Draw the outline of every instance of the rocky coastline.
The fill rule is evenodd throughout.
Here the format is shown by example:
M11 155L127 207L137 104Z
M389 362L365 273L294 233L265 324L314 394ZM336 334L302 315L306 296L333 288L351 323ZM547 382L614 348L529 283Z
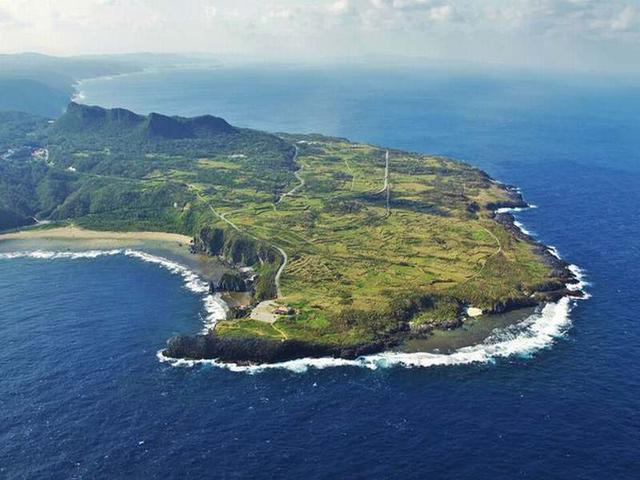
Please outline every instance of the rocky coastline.
M168 341L167 347L162 353L165 357L178 359L199 360L210 360L215 359L222 362L230 362L242 365L251 364L278 363L303 358L312 358L331 357L349 359L354 359L360 356L381 352L394 346L396 342L388 341L381 341L345 346L339 346L295 340L275 340L256 337L220 337L213 334L201 334L197 335L182 335L174 337Z
M243 365L285 362L301 358L316 358L327 357L354 359L360 356L382 352L396 347L416 333L406 328L391 333L386 337L372 342L345 346L294 340L276 340L257 337L219 337L212 331L206 334L190 335L181 335L171 338L162 354L167 358L194 360L215 360ZM556 302L565 297L580 298L584 293L574 286L579 285L579 280L571 269L570 264L557 256L552 249L533 238L519 228L511 210L531 208L516 187L503 185L510 197L509 201L486 205L495 221L501 224L518 240L531 244L542 259L552 270L550 280L527 291L523 297L508 299L495 305L487 314L500 314L527 307L534 307ZM224 290L243 291L254 290L253 282L241 269L247 263L229 261L233 270L216 285L211 284L211 292ZM207 232L193 241L193 248L200 252L221 255L224 242L220 232ZM441 329L453 329L461 327L464 322L462 316L458 317L437 327ZM230 318L239 318L246 313L230 309ZM224 255L228 261L238 259L238 255ZM217 239L213 242L207 242L207 237ZM210 248L210 244L217 244L216 248Z
M517 188L512 186L504 186L512 199L512 202L496 205L492 210L494 220L502 225L518 240L531 244L538 255L552 271L550 280L544 283L535 286L529 293L532 300L532 304L524 304L516 302L490 313L500 313L517 308L545 303L556 302L565 296L574 297L581 297L584 293L571 287L580 283L569 263L562 259L549 247L543 244L525 232L517 225L514 217L510 210L531 208L531 205L526 202Z

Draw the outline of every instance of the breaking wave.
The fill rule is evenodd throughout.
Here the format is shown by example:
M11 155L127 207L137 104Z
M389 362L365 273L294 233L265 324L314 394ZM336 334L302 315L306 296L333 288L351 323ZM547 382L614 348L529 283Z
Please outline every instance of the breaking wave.
M420 352L415 353L387 352L364 356L354 360L335 358L305 358L280 363L253 365L243 365L219 362L215 360L191 360L166 358L160 350L157 355L160 361L169 363L174 366L191 367L197 365L209 365L237 372L256 373L274 369L285 369L295 372L304 372L311 368L319 369L348 366L372 369L395 367L415 368L420 367L446 366L482 363L494 363L497 359L515 356L528 358L538 351L550 347L556 339L562 337L568 329L571 323L569 315L574 303L568 296L558 302L548 304L538 312L533 314L522 322L503 329L497 329L480 344L462 348L447 354Z
M570 326L570 312L578 298L565 297L556 303L549 304L520 323L496 330L481 343L459 349L447 354L422 352L408 353L393 351L364 356L354 360L335 358L305 358L280 363L253 365L242 365L211 360L197 360L175 359L164 357L161 351L157 353L158 359L174 366L190 367L198 365L209 365L237 372L256 373L274 369L284 369L296 372L306 372L309 368L322 369L336 367L356 367L372 369L399 367L410 368L494 363L497 359L514 356L529 357L538 351L550 347L556 340L564 335ZM204 333L220 320L226 318L228 307L218 294L209 294L208 284L195 273L186 267L168 259L132 249L96 250L74 252L32 251L0 253L0 259L30 258L45 260L68 259L93 259L104 256L122 255L160 266L173 274L182 276L185 288L202 297L204 312ZM570 268L580 283L567 285L569 290L583 292L588 284L581 269L572 264ZM586 292L580 299L590 298Z
M197 274L181 264L162 257L131 249L114 249L112 250L93 250L72 252L66 251L49 251L41 250L0 253L0 259L33 258L31 259L48 260L69 259L73 260L82 259L94 259L100 257L122 255L160 266L171 273L182 276L185 287L192 292L202 296L203 306L205 313L203 320L204 325L203 329L205 333L220 320L226 318L228 307L218 294L209 294L209 288L208 283L201 279Z
M556 340L564 336L571 325L570 312L577 301L591 298L585 289L588 285L583 271L577 265L569 265L569 269L575 276L577 283L567 285L568 290L582 293L580 297L564 297L556 303L550 303L518 324L494 330L491 335L479 344L461 348L448 354L421 352L414 353L388 352L364 356L354 360L335 358L306 358L273 364L243 365L222 362L215 360L198 360L166 358L160 350L157 354L159 360L177 367L192 367L198 365L209 365L237 372L256 373L274 369L284 369L296 372L304 372L311 368L320 369L349 366L372 369L396 367L410 368L494 363L498 358L515 357L528 358L538 351L551 347ZM521 208L502 208L495 211L498 213L517 213L536 206L531 205ZM516 219L513 224L527 235L533 235ZM556 247L550 246L547 250L559 259L560 255Z
M94 250L75 252L65 252L37 250L33 251L22 251L16 252L0 253L0 259L30 258L46 260L65 259L92 259L104 256L112 256L121 254L123 250Z
M516 213L525 211L530 209L534 209L539 208L535 205L533 204L529 204L525 207L505 207L499 208L495 210L495 213L499 214L510 213Z

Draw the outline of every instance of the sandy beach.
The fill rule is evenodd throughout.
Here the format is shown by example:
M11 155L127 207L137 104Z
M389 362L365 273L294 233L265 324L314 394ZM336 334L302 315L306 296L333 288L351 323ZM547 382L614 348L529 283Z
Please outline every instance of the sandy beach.
M27 229L22 231L0 234L0 252L29 251L39 250L56 251L76 251L97 250L130 249L139 250L175 261L187 267L206 279L214 279L219 277L223 269L217 258L194 254L190 252L191 237L173 233L144 231L132 232L100 231L88 230L72 225L45 229Z
M97 240L106 242L111 241L119 242L158 241L175 242L189 245L191 238L187 236L173 233L157 232L124 232L102 231L87 230L76 226L66 226L57 228L45 229L32 229L15 232L0 234L0 241L7 240L20 240L39 239L62 240Z

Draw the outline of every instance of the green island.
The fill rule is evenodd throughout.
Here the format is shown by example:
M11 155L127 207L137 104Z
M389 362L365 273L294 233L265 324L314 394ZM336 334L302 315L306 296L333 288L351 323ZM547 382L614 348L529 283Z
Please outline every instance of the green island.
M228 317L207 334L178 337L169 342L168 356L195 358L220 358L231 361L279 361L302 356L332 355L349 357L396 346L407 339L430 335L433 330L460 327L468 316L486 315L553 301L571 293L566 286L575 280L565 264L515 227L511 216L499 209L527 206L515 189L502 185L477 168L447 158L411 153L319 135L273 134L236 127L213 115L189 118L137 114L123 109L106 109L71 103L65 114L55 121L27 114L0 112L0 230L16 229L44 221L104 231L153 231L178 233L192 237L192 252L221 258L226 268L220 280L211 282L211 292L245 292L245 300L234 305Z

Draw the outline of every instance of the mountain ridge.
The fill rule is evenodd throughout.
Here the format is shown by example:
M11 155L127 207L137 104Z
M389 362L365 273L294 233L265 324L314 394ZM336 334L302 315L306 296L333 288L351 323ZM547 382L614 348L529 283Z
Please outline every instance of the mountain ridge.
M68 131L76 132L82 130L109 135L137 136L143 139L152 139L156 138L175 139L198 138L221 134L234 134L239 130L232 126L224 119L210 115L194 117L169 116L153 112L145 116L123 108L114 108L110 109L97 106L90 106L74 102L70 102L65 113L54 123L54 130L58 133L64 133Z

